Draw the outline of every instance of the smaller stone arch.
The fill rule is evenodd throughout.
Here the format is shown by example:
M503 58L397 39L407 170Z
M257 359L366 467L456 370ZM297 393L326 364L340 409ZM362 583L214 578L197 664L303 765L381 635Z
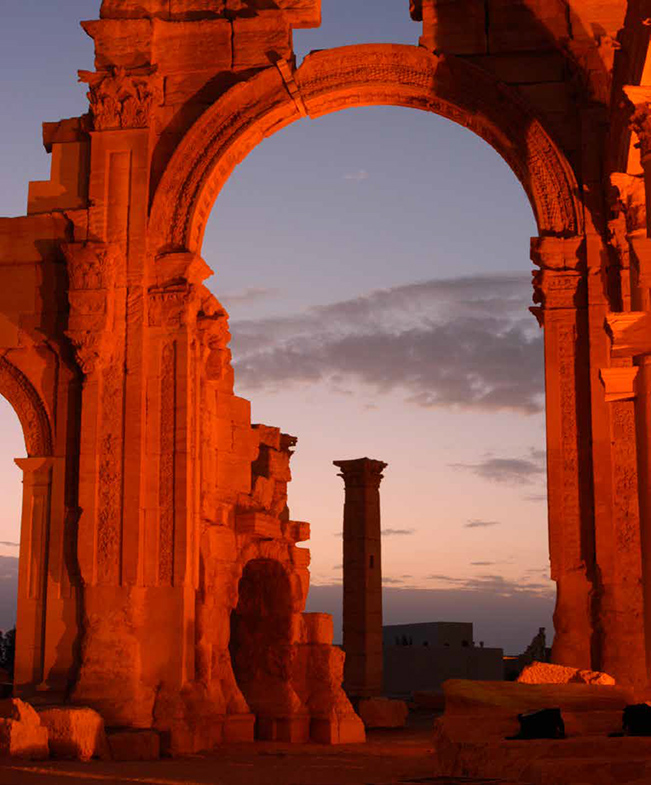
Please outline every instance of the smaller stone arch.
M4 357L0 357L0 395L6 398L14 409L22 426L28 457L41 457L52 456L53 450L52 431L49 418L42 400L30 381L19 369Z
M287 571L281 562L267 558L255 558L245 564L238 586L238 602L231 615L231 632L229 648L233 670L237 683L256 719L256 735L262 739L274 736L271 728L279 722L288 721L302 706L292 686L292 630L293 608L291 583Z

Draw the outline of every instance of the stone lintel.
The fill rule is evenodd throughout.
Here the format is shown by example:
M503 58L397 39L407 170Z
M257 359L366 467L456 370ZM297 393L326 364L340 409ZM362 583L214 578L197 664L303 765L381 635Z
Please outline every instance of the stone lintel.
M636 382L638 375L640 369L636 366L604 368L600 369L600 377L605 389L605 398L606 402L626 401L634 399L637 393Z

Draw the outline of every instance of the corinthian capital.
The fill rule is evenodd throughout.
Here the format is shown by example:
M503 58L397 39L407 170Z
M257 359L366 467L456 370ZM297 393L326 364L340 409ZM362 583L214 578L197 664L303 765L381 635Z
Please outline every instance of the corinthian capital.
M144 128L149 127L152 109L162 102L162 80L153 69L141 69L129 72L122 68L113 68L105 72L79 71L79 81L87 83L90 89L87 95L89 100L95 131Z

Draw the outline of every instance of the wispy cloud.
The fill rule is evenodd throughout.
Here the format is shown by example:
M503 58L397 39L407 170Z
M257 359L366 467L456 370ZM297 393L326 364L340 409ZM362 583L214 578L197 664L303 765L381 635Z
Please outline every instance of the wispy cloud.
M402 529L386 528L381 530L381 534L384 536L404 536L411 535L415 533L415 529Z
M543 502L547 502L548 499L547 494L529 494L522 497L523 501L539 503Z
M364 169L360 169L355 172L351 172L344 174L343 179L348 181L352 181L359 182L369 179L369 173Z
M471 566L492 566L496 564L496 562L490 561L472 561L474 562L470 562Z
M544 451L531 449L529 457L515 458L487 457L476 463L459 463L449 464L453 468L468 471L479 477L488 481L514 485L527 484L539 479L545 472L544 460L545 456Z
M507 579L500 575L488 574L468 578L452 576L441 574L432 574L426 579L436 583L453 588L471 591L487 592L493 594L504 596L510 596L525 593L538 595L551 596L554 592L553 583L537 581L531 581L526 575L517 580Z
M490 527L500 525L499 521L484 520L476 519L471 519L463 526L466 528L479 528Z
M311 308L294 315L232 322L233 350L239 383L246 391L286 389L293 384L334 383L341 389L355 382L369 386L377 394L401 390L409 402L422 407L449 407L495 411L509 409L528 414L541 411L543 398L542 339L526 308L530 298L530 285L525 276L500 274L441 280L431 280L372 292L353 299Z
M228 308L255 303L263 300L278 296L281 290L274 288L251 287L242 291L238 291L230 293L228 292L220 294L220 298Z
M21 546L18 542L4 541L0 541L0 545L2 546L18 548Z
M400 578L387 577L383 577L382 579L382 583L386 585L399 585L404 583L404 579Z

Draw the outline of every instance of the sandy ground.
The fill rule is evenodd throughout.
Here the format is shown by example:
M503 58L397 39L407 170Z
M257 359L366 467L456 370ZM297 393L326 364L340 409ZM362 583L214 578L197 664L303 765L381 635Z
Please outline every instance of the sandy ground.
M497 782L493 780L440 779L432 777L431 716L421 715L413 718L408 729L370 731L367 744L335 747L311 744L297 745L266 743L232 745L206 755L139 763L108 763L96 761L85 764L74 762L0 763L0 785L74 785L79 782L94 785L127 785L138 783L149 785L413 785L472 783L480 785Z

